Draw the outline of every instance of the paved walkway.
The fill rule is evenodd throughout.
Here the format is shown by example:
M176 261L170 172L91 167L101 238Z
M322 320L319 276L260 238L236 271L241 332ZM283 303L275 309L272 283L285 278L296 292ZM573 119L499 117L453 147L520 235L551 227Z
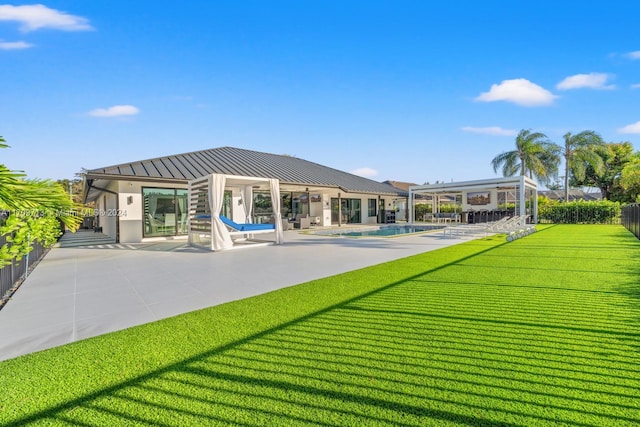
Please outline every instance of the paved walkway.
M156 243L134 244L91 243L83 248L67 243L51 250L0 312L0 361L6 359L106 333L290 286L312 280L444 247L474 238L470 236L445 237L442 232L395 238L364 238L358 239L318 236L287 231L284 245L241 249L215 253L190 247L183 241L165 241Z

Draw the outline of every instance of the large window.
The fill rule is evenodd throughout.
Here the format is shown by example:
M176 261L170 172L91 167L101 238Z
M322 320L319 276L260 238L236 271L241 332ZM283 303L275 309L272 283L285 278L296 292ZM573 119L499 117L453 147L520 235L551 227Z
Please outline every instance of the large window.
M309 214L309 194L306 192L292 192L292 207L291 212L293 218L298 214L306 215Z
M281 214L282 218L290 218L294 217L298 214L309 214L309 196L307 192L281 192ZM253 210L254 222L259 223L271 220L273 216L273 208L271 202L271 197L270 192L262 191L255 191L253 194L254 201Z
M152 188L142 188L144 206L143 237L183 235L187 233L188 203L187 198L188 191L184 189Z
M270 192L261 191L257 191L253 193L253 221L256 223L266 223L273 215L273 211Z
M361 199L343 199L331 198L332 223L335 224L339 223L343 224L350 223L361 223Z

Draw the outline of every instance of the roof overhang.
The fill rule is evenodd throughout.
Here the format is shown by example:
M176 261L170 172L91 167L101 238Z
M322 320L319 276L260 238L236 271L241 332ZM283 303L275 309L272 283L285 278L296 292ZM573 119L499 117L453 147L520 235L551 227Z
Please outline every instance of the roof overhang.
M502 189L506 190L515 188L524 185L525 188L537 189L537 183L533 180L525 176L509 177L470 181L456 182L427 185L418 185L409 187L410 193L417 194L452 194L461 193L465 191L481 190L486 189Z
M186 179L170 178L163 178L144 176L138 176L114 174L108 174L91 171L88 171L84 176L85 182L84 197L85 203L93 201L99 196L100 190L105 185L100 185L100 182L107 181L124 181L151 182L160 184L164 183L181 184L187 185L190 180ZM285 188L289 191L298 191L302 188L306 191L312 192L317 191L334 190L343 191L346 193L354 193L384 195L399 197L408 196L399 191L379 192L370 192L359 190L348 189L341 186L327 184L321 185L311 183L291 182L280 181L280 187ZM246 177L247 179L264 182L268 178L256 177ZM226 175L232 180L238 180L239 176L235 175Z

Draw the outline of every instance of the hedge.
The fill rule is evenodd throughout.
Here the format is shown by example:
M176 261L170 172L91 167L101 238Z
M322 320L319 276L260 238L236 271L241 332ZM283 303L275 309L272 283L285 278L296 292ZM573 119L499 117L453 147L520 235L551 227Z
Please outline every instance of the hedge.
M540 204L538 208L538 219L540 223L571 224L620 224L621 212L621 206L619 202L605 201L577 201L565 203L556 203Z

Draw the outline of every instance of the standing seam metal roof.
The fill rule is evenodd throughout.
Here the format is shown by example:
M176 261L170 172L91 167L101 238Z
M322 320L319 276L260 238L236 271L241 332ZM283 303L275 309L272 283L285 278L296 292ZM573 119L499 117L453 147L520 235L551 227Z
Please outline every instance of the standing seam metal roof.
M398 190L392 186L291 156L279 155L230 147L221 147L139 161L89 170L86 174L88 179L113 179L117 177L142 179L147 178L186 181L201 177L212 173L269 178L276 178L285 183L309 186L328 186L339 187L346 191L353 192L398 194Z

